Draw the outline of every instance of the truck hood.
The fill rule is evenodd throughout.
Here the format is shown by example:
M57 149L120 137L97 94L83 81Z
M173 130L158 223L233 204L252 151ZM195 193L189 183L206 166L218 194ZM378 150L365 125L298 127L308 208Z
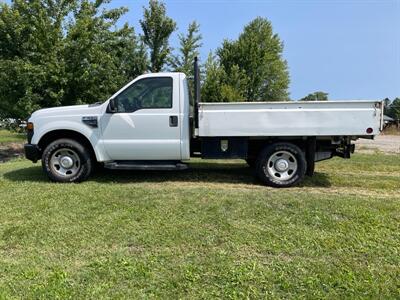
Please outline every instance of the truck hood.
M49 117L56 117L73 116L77 116L96 115L100 114L102 110L103 104L91 104L89 105L82 105L66 106L50 108L42 109L38 110L33 113L29 119L29 121L33 121L38 118Z

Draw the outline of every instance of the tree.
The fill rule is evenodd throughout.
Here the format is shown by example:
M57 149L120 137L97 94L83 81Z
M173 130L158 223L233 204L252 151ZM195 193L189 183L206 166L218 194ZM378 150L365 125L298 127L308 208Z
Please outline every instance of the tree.
M104 101L124 83L143 72L147 64L145 53L132 28L126 25L119 29L115 29L116 22L126 10L125 8L103 9L106 0L98 0L94 2L87 0L29 0L31 1L15 0L10 4L0 3L0 110L4 117L25 118L34 110L44 107Z
M246 101L277 101L288 100L289 75L286 61L282 58L283 44L276 33L274 35L271 23L265 18L258 17L247 25L236 41L231 41L225 40L222 45L217 51L220 65L224 70L228 78L236 77L241 82L239 86L243 86L241 93Z
M201 89L203 99L208 102L232 102L245 101L243 94L245 83L243 80L243 75L236 65L231 71L230 77L227 75L223 67L219 63L211 51L205 64L205 80L203 81L202 90Z
M206 99L206 102L222 102L221 91L221 87L223 78L226 77L224 70L220 67L214 56L212 52L210 52L207 59L204 67L205 69L204 76L205 78L202 85L201 90L202 99Z
M46 106L60 105L63 95L64 79L64 63L60 56L63 50L63 21L73 6L72 1L57 1L49 0L45 2L37 0L28 1L16 0L10 5L3 3L0 7L0 78L1 82L0 89L0 109L6 117L25 118L34 110Z
M302 101L327 101L328 99L328 95L330 94L320 91L316 91L318 92L311 93L309 94L305 97L299 100Z
M175 72L182 72L188 75L193 75L193 64L195 57L199 56L199 49L202 45L201 41L202 37L199 31L199 25L195 21L189 24L188 30L186 35L182 34L178 36L180 46L179 50L179 54L172 57L170 64Z
M400 120L400 98L398 97L397 97L388 105L387 110L387 115L396 120Z
M139 40L135 35L133 29L126 24L118 29L114 29L117 21L127 10L123 8L105 10L100 6L106 0L98 0L94 2L83 0L74 12L73 22L67 24L64 53L66 76L68 83L65 89L65 95L63 105L95 102L104 100L124 84L146 70L147 60Z
M163 68L171 51L169 44L169 37L176 28L176 23L166 15L166 10L165 5L157 0L149 0L149 8L144 8L144 12L143 19L139 21L143 32L143 40L150 50L150 70L153 72L160 72Z

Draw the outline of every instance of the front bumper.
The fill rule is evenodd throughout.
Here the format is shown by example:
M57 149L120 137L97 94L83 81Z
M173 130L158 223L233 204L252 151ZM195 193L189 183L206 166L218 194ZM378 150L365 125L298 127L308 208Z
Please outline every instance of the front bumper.
M38 146L33 144L26 144L24 145L25 157L35 163L40 159L41 155L40 150Z

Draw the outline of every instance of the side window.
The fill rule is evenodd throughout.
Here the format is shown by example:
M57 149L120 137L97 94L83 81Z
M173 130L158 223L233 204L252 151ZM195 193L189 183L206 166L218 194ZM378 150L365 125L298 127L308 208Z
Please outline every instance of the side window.
M117 96L115 99L117 106L118 112L133 112L140 109L153 109L172 108L172 86L173 80L169 77L156 77L152 78L145 78L134 83Z

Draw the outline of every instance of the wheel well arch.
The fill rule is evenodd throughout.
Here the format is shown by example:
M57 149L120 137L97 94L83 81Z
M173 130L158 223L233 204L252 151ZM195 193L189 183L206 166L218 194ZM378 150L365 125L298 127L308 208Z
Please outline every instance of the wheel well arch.
M63 130L53 130L48 132L41 137L38 143L38 147L42 153L46 147L51 143L56 140L62 138L68 138L76 141L82 144L85 148L89 150L90 152L91 157L96 160L96 155L93 147L91 143L88 138L81 133L78 132L73 130L67 130L61 129Z
M275 143L291 143L297 146L306 153L306 149L307 141L300 138L278 138L272 137L270 138L250 139L248 142L248 158L251 159L256 159L261 150L263 150L265 146Z

